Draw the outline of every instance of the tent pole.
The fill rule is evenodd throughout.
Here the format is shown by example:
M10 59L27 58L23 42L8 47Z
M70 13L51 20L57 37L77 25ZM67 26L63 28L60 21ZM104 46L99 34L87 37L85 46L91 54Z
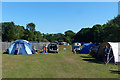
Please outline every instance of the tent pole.
M110 46L109 52L107 56L107 63L105 64L108 64L110 60L111 60L113 56L109 59L109 55L111 50L111 48Z
M110 60L114 57L112 56L109 60L106 64L110 63L108 62L110 61L112 61Z

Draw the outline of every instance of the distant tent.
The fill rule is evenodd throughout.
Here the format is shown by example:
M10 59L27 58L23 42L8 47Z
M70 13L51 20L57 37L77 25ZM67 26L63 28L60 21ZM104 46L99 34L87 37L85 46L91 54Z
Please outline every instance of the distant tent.
M76 46L81 46L81 43L77 42L76 42L72 44Z
M14 42L13 43L8 49L8 54L17 54L15 55L19 54L23 54L26 55L33 54L33 52L31 51L33 51L31 43L25 40L17 40Z
M89 53L89 49L94 46L96 45L93 43L85 43L87 44L83 44L83 46L81 48L80 53L84 53L88 54Z
M110 57L109 55L110 62L114 62L115 64L119 64L120 62L120 48L119 50L120 47L117 45L120 44L120 43L116 42L102 42L104 43L100 44L100 46L98 50L97 58L103 60L104 60L104 54L105 56L104 51L105 46L108 46L110 48L111 46Z

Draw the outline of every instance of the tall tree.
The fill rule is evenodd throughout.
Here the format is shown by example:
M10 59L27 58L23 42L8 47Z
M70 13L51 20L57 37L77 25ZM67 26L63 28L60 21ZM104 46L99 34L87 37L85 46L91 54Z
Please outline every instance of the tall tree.
M16 32L15 36L16 34L16 39L23 39L24 33L25 30L23 26L17 25L15 27L15 34Z
M65 35L65 41L70 43L71 42L75 41L74 40L75 33L73 31L69 30L64 33Z
M38 42L42 41L43 38L41 33L39 31L35 31L34 34L34 41L38 41Z
M30 30L31 31L35 31L35 24L33 23L28 23L26 27L26 29Z
M12 41L16 40L17 35L16 37L15 33L16 35L15 26L13 22L4 22L6 23L2 23L2 40L5 41Z

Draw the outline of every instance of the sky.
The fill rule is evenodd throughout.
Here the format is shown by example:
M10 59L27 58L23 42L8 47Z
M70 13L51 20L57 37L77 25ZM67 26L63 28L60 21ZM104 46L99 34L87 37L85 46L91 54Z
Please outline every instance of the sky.
M102 25L104 24L118 15L118 3L116 2L2 2L2 22L9 22L13 21L16 25L20 25L26 27L27 24L32 22L35 23L36 27L36 31L40 31L42 33L50 33L48 34L55 33L63 33L68 30L71 30L75 32L76 34L80 29L85 28L89 28L96 24L100 24Z
M3 2L116 2L120 1L120 0L0 0Z

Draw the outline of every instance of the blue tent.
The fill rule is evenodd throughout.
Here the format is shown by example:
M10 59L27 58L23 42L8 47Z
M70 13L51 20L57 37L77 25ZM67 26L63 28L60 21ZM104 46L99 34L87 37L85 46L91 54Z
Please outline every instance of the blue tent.
M25 40L16 40L8 49L8 54L23 54L28 55L29 54L33 54L33 51L31 43Z
M94 46L96 45L93 43L88 43L84 44L81 48L80 53L84 53L88 54L89 53L89 49Z

